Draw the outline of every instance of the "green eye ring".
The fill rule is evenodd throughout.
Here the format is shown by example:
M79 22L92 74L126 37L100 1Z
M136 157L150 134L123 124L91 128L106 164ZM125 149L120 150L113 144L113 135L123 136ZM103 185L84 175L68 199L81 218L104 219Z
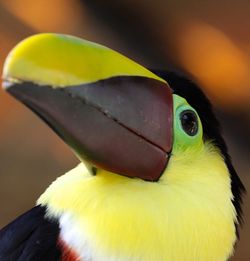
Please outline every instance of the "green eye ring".
M173 131L174 139L173 150L180 149L186 149L195 146L201 146L203 143L203 135L202 124L199 117L197 111L188 104L186 100L179 96L174 94L174 114Z

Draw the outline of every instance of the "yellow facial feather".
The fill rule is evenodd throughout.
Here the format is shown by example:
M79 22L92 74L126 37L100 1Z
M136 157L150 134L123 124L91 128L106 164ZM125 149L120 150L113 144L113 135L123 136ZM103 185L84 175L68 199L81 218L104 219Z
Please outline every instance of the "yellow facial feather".
M94 260L110 260L171 261L225 261L232 253L234 243L236 239L234 222L237 222L234 206L231 201L232 197L229 174L224 162L220 155L213 145L208 143L201 147L188 149L180 154L177 150L172 156L168 166L160 181L154 183L135 179L131 179L104 171L100 170L96 176L91 176L82 164L60 178L51 185L38 201L38 204L47 205L49 209L49 215L58 216L65 212L71 214L74 221L73 226L86 237ZM98 259L101 255L104 259Z

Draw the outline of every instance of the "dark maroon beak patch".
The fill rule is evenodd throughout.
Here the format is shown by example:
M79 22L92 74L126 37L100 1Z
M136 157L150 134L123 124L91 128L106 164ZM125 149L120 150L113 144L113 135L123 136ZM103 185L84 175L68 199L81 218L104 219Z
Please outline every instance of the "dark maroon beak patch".
M173 104L172 91L167 84L154 79L136 76L119 76L83 85L60 88L54 88L50 86L41 86L28 82L8 84L7 91L25 104L43 119L77 154L80 158L99 168L130 177L135 177L150 181L155 181L159 179L168 162L168 158L172 148L172 136Z

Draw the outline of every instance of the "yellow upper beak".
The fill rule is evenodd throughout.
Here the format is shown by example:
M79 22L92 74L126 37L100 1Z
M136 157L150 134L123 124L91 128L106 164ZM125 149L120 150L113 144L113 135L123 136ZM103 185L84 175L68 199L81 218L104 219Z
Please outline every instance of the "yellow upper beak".
M166 82L142 66L122 55L104 46L71 36L56 34L39 34L32 36L18 44L11 52L7 58L4 66L3 77L4 80L8 79L34 82L40 85L48 85L56 87L63 87L88 83L116 76L143 76Z

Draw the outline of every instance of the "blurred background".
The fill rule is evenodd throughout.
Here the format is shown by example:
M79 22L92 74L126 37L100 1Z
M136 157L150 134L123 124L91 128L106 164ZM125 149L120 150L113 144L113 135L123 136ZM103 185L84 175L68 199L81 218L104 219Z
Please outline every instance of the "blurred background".
M223 127L224 133L235 166L248 191L250 187L250 34L250 1L238 0L203 1L185 0L107 0L103 1L93 0L53 0L0 0L0 70L8 53L19 41L28 36L40 32L57 32L71 34L106 45L120 52L150 68L172 70L183 73L199 84L210 98L214 105ZM0 89L0 228L10 221L15 217L33 206L37 198L55 178L76 165L78 161L71 152L55 134L27 109L9 96ZM235 257L231 260L238 261L250 260L250 227L249 220L250 216L249 197L245 196L244 204L245 222Z

